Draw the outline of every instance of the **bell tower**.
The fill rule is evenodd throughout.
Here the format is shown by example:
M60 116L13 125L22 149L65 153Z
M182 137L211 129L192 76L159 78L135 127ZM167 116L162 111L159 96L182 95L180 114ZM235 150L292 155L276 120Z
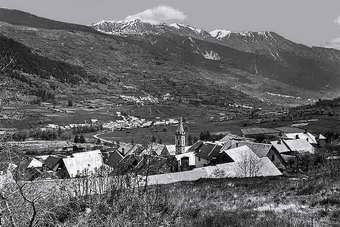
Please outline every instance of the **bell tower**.
M185 153L186 140L184 127L183 126L183 120L181 116L180 120L179 125L176 131L175 139L176 147L176 154L181 154Z

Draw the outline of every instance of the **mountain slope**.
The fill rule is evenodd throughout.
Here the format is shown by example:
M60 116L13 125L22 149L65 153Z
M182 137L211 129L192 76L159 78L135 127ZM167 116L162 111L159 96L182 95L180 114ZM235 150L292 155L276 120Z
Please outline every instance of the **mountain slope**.
M31 50L22 44L15 41L4 36L0 35L0 56L2 56L0 60L0 65L6 65L12 61L13 63L9 65L9 69L23 72L25 73L34 74L46 79L53 77L57 80L62 82L74 84L82 80L87 80L87 75L85 70L78 66L73 66L69 64L59 61L52 60L38 55L31 52Z
M233 32L222 30L216 30L209 33L223 44L236 49L247 52L269 56L276 60L280 61L280 60L284 61L284 59L280 57L280 52L289 52L301 57L314 58L320 60L340 61L340 51L333 49L318 47L310 47L300 44L295 43L289 40L274 32Z
M88 32L92 32L97 33L95 32L97 31L90 27L81 25L61 22L48 19L40 17L24 12L18 10L14 10L10 9L0 8L0 21L15 25L26 26L34 28L56 29L57 30L79 31Z
M222 68L235 67L253 74L260 74L268 78L305 89L315 91L330 89L335 91L340 89L340 70L337 59L340 55L334 49L330 54L323 48L312 48L292 42L273 32L258 32L236 33L217 30L212 32L211 35L200 29L196 29L192 27L177 24L173 25L159 24L161 25L152 25L138 20L125 22L100 22L93 26L100 31L116 35L131 36L145 43L152 43L152 47L147 47L159 52L163 52L167 50L164 54L177 56L173 59L180 59L191 64L199 62L195 65L203 64L213 70L218 71ZM199 57L204 56L206 59L218 61L211 68L211 62L205 63L200 62Z
M58 61L63 61L69 64L76 65L87 71L83 78L82 83L86 83L86 87L79 91L79 89L72 95L82 95L82 97L87 97L111 96L116 97L122 95L126 95L138 97L150 95L160 98L164 95L168 93L176 99L186 103L194 100L197 102L214 105L222 106L231 103L261 104L261 102L239 91L232 89L226 85L217 86L217 83L213 80L200 75L204 69L173 61L166 56L154 52L138 41L130 37L110 36L99 34L84 32L71 32L60 30L39 29L29 30L25 27L2 23L0 27L0 33L17 41L22 43L41 56ZM66 80L64 84L58 84L58 86L71 86Z
M82 83L86 83L87 88L96 87L97 94L142 96L149 95L160 97L168 93L185 102L189 100L223 106L227 104L239 103L261 105L261 101L272 104L301 104L320 97L329 95L329 91L338 92L340 87L339 75L340 71L337 63L338 51L321 48L311 48L291 42L274 33L238 34L226 31L221 33L217 30L214 37L204 30L181 24L166 24L152 25L138 20L114 22L110 21L103 21L93 25L97 32L93 32L94 29L84 26L79 29L72 30L72 26L67 26L56 29L57 22L47 20L44 26L38 24L34 21L23 26L20 20L16 21L16 16L12 16L13 20L10 24L8 19L1 22L0 33L21 43L30 48L33 53L56 61L78 66L86 71L86 75L82 76ZM23 12L19 12L18 18L22 17Z

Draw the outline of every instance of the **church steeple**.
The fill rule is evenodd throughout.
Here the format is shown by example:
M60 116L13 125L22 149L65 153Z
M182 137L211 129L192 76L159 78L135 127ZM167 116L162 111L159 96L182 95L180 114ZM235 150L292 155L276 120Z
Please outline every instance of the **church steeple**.
M185 134L185 129L184 131L182 116L180 119L179 125L176 131L175 139L176 147L176 154L181 154L185 152L186 141Z

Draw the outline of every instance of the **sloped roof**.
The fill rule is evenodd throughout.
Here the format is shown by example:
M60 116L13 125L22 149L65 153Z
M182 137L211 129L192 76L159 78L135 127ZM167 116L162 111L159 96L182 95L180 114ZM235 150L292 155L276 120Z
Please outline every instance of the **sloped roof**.
M120 143L118 148L119 152L125 155L129 153L130 153L130 151L134 146L133 144L125 143Z
M255 177L253 176L247 175L243 172L241 168L242 168L239 162L230 162L232 163L227 163L214 166L204 167L204 168L207 172L208 177L211 178L223 178L227 177L232 178L237 177L235 178L250 177ZM264 157L257 160L260 161L256 164L259 168L258 171L254 172L255 176L278 176L282 175L281 171L266 157ZM218 170L222 174L216 174Z
M279 141L281 142L277 141L271 141L271 143L274 147L280 154L283 153L290 152L290 150L288 146L284 143L284 140Z
M194 145L190 147L188 151L190 152L194 152L197 156L198 157L203 158L201 159L209 160L219 154L221 149L222 149L222 145L219 144L221 143L216 143L199 141L194 144Z
M240 147L245 145L249 147L259 158L266 157L272 147L272 144L257 143L245 141L241 141L238 143Z
M42 168L43 164L44 163L34 158L32 158L32 159L28 166L26 167L29 168Z
M61 157L53 156L49 156L44 162L44 163L48 168L52 170L61 160L62 159Z
M200 148L198 147L201 147L203 143L203 141L198 141L192 145L189 149L188 151L190 152L195 151L198 149Z
M286 133L286 136L291 139L296 139L297 135L299 139L303 139L307 141L312 144L317 144L316 138L311 133L307 132L308 133Z
M119 163L124 159L124 156L117 150L113 150L115 151L109 152L106 154L106 159L105 157L104 162L110 166L111 167L118 167Z
M274 134L279 133L279 131L275 129L267 128L242 128L241 131L243 135L252 135L269 134Z
M194 152L196 153L198 157L208 160L209 160L210 155L213 150L214 150L217 145L216 144L208 143L203 143L197 151Z
M149 145L148 146L148 147L141 152L141 155L156 155L160 156L161 155L163 150L166 149L167 152L167 150L166 146L162 144L153 143Z
M320 134L319 133L318 139L322 140L326 140L327 139L324 135Z
M76 153L73 154L73 157L64 158L62 159L66 168L67 171L70 177L76 177L78 174L83 175L89 175L95 173L103 164L103 159L100 151L99 150L95 150L95 151Z
M133 154L138 155L142 152L144 148L143 147L141 144L135 144L128 152L127 151L125 155L129 155Z
M223 150L223 152L227 153L228 156L234 160L234 162L241 162L245 160L246 159L259 159L259 157L247 146L240 146L242 147L232 148L234 149Z
M236 178L249 177L243 175L242 171L240 171L239 163L235 162L223 164L218 165L199 168L193 169L195 170L181 172L164 174L154 175L148 176L148 184L150 185L169 184L178 182L191 181L195 181L204 178L224 178L228 177L231 178L238 177ZM278 176L282 175L279 169L266 157L259 159L259 170L256 174L256 176ZM224 173L222 174L215 174L219 171Z
M175 155L176 153L176 145L166 145L166 147L170 155Z
M203 178L207 178L207 171L202 168L198 168L200 169L196 169L189 171L180 172L164 174L154 175L148 177L148 184L150 185L169 184L179 182L191 181L195 181L200 179Z
M229 134L227 135L220 140L219 141L223 143L228 143L232 141L233 140L239 140L237 141L245 139L244 137L241 137L237 135L231 134Z
M172 169L177 168L177 162L175 157L171 156L167 157L151 156L144 156L142 159L135 168L136 172L137 170L139 174L149 174L147 175L159 174L163 171L164 172L170 172L171 170Z
M314 153L314 147L308 142L304 139L298 139L294 140L284 140L284 141L288 147L289 147L291 151L301 152L305 152Z

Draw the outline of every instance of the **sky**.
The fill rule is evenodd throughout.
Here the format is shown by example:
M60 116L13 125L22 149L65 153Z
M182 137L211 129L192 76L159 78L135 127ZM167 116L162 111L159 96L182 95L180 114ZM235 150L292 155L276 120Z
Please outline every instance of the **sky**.
M189 24L210 31L216 29L224 29L238 32L241 31L274 31L293 41L311 46L323 46L332 47L340 49L340 0L0 0L0 7L16 9L26 11L36 15L62 21L75 23L89 25L102 20L119 20L139 18L146 20L152 23L165 22L178 22L184 24Z

